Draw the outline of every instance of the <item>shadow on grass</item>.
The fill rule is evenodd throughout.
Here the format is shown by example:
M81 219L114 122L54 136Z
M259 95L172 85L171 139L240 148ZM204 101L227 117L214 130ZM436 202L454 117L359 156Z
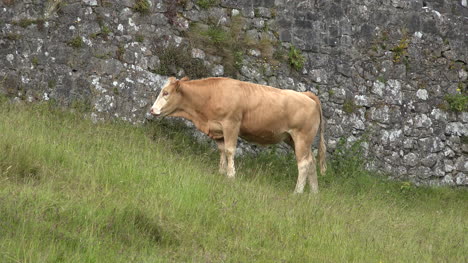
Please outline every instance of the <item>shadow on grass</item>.
M0 156L0 178L4 178L10 180L20 183L36 182L40 180L42 172L42 167L40 163L35 159L33 155L21 148L16 147L12 144L8 142L0 141L0 150L2 153Z
M142 237L150 242L160 246L177 246L179 243L175 233L170 233L168 224L154 217L148 215L140 208L131 206L127 206L122 209L115 209L111 211L104 226L102 228L102 232L107 235L111 235L114 239L118 240L124 244L129 246L139 241Z
M192 158L196 157L199 161L205 163L212 173L217 173L219 160L219 152L215 144L211 139L201 142L196 140L193 135L193 131L185 125L183 121L178 119L159 119L157 120L148 122L145 126L146 134L154 141L165 145L169 151L180 156ZM236 167L237 177L250 181L268 181L276 186L287 187L291 188L295 185L297 177L297 166L293 153L283 154L277 154L275 147L269 147L257 154L248 154L236 158L235 163Z

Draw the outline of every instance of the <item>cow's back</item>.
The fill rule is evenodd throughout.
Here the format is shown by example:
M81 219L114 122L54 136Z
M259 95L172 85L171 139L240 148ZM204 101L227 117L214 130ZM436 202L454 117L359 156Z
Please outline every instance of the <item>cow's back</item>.
M302 126L305 115L312 115L314 110L314 102L309 98L303 94L290 90L282 90L267 86L261 85L229 79L225 79L220 82L219 90L222 91L219 95L220 106L224 108L220 111L231 115L229 117L234 119L240 121L240 135L245 138L251 141L263 144L267 144L276 143L285 139L290 129L296 126Z

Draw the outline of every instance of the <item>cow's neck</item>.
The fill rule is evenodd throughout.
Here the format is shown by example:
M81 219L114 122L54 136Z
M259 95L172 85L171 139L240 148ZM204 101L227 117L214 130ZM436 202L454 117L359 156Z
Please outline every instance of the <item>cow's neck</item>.
M206 92L206 88L201 86L196 86L185 84L183 87L183 93L184 99L179 108L173 115L177 117L182 117L193 122L196 127L207 135L209 131L207 117L203 113L203 109L205 106L208 99L209 99Z

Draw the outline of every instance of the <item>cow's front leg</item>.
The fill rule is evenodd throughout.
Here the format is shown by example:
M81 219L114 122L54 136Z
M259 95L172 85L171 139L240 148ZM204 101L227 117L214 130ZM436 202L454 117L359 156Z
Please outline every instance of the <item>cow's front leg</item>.
M227 159L227 176L230 178L234 178L236 173L235 168L234 159L235 155L236 147L232 147L234 148L228 148L225 150Z
M228 124L223 124L224 143L225 149L225 153L227 160L227 176L230 178L234 178L236 173L235 168L234 160L237 144L237 139L239 132L239 125L238 125L231 123L226 123Z
M224 174L228 173L227 172L227 163L225 150L224 139L217 139L216 142L220 153L219 172L219 173Z

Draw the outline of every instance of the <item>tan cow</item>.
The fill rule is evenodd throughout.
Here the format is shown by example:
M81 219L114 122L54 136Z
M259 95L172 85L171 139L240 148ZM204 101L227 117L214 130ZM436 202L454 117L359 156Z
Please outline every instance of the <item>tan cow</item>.
M219 170L232 179L235 175L234 159L238 136L252 142L263 145L278 143L284 141L294 149L298 166L298 179L294 193L302 193L308 177L312 192L318 192L318 186L315 161L311 148L315 136L320 127L320 139L318 155L321 173L325 172L326 167L325 158L326 149L323 136L324 130L324 124L320 102L317 96L310 92L298 92L290 90L284 90L227 78L209 78L197 80L189 80L185 78L178 80L171 76L164 86L151 109L151 114L158 116L169 116L182 117L193 122L198 129L215 140L220 151L220 161Z

